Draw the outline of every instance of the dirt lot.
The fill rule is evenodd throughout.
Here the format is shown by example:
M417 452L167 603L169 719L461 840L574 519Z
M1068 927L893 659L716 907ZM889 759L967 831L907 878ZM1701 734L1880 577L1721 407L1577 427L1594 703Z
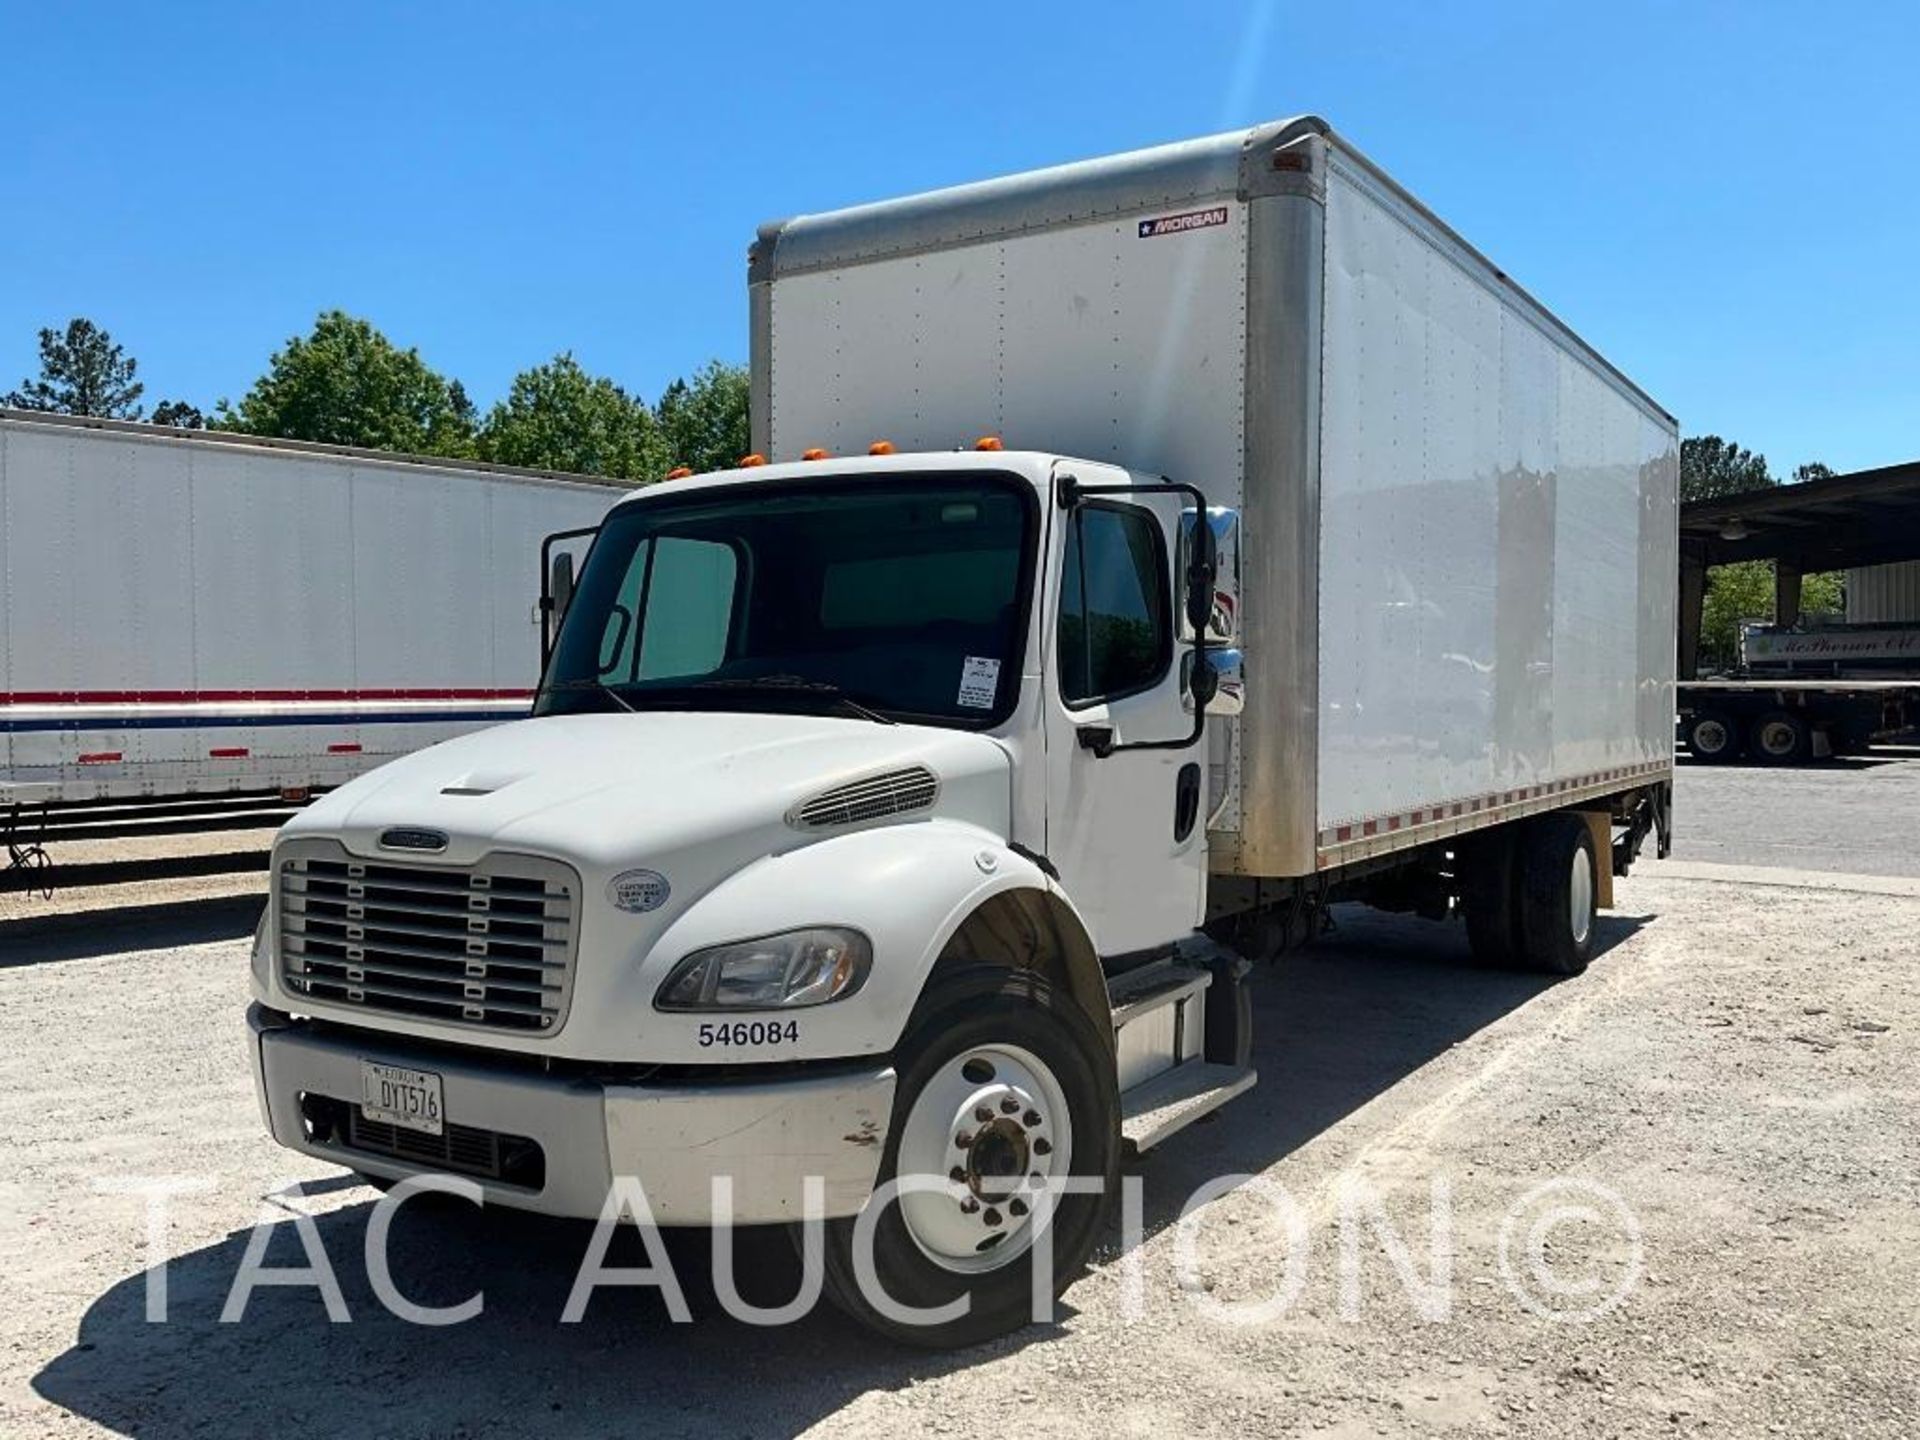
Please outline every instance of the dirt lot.
M1010 1424L1022 1435L1913 1435L1920 1432L1920 1101L1919 880L1732 867L1694 853L1626 881L1589 975L1563 984L1470 969L1456 930L1355 912L1333 936L1266 973L1257 993L1260 1087L1216 1118L1176 1137L1138 1166L1145 1227L1135 1250L1111 1243L1053 1323L958 1357L898 1352L823 1312L771 1332L727 1319L709 1293L706 1234L679 1235L673 1249L699 1322L674 1326L650 1290L602 1289L579 1325L557 1323L587 1240L586 1227L452 1210L400 1215L390 1245L397 1285L419 1304L452 1304L484 1288L480 1317L438 1330L402 1324L375 1299L362 1254L374 1194L337 1171L277 1152L261 1135L238 1036L253 902L220 900L122 925L33 935L0 927L0 1113L9 1161L0 1200L5 1277L0 1433L497 1435L970 1433ZM219 1322L265 1192L295 1178L343 1287L352 1323L331 1325L313 1288L260 1289L237 1324ZM173 1202L167 1323L148 1322L142 1204L104 1185L162 1174L208 1185ZM784 1236L740 1240L749 1297L776 1304L798 1278ZM1742 771L1683 774L1682 823L1690 790L1734 811ZM1183 1237L1180 1208L1206 1181L1256 1175L1202 1209ZM270 1262L297 1265L301 1250L283 1223ZM1912 852L1869 855L1853 869L1904 869ZM1366 1218L1370 1193L1398 1239L1389 1247ZM1275 1199L1291 1202L1306 1239L1297 1250ZM1265 1316L1230 1311L1279 1297Z

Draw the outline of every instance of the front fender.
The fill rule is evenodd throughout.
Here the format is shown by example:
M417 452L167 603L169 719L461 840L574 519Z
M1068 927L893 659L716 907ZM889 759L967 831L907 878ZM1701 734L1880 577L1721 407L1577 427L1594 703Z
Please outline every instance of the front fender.
M969 914L995 894L1022 888L1059 893L1039 867L987 830L960 822L939 819L851 833L755 861L718 885L673 922L635 972L635 1003L645 1006L642 1053L659 1063L758 1063L883 1055L897 1044L925 981L947 942ZM788 1011L659 1012L651 1002L675 964L697 949L811 925L839 925L861 930L873 944L873 965L863 988L844 1000ZM790 1020L798 1031L793 1039L785 1034ZM779 1019L778 1034L764 1023Z

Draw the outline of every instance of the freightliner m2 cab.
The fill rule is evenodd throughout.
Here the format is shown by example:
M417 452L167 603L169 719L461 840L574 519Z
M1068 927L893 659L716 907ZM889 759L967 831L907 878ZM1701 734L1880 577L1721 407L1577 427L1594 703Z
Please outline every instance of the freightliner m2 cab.
M279 1142L387 1182L430 1171L469 1176L494 1204L593 1218L622 1177L637 1178L656 1224L793 1223L823 1215L825 1292L870 1326L923 1343L964 1343L1025 1322L1034 1278L1055 1295L1102 1232L1124 1147L1148 1150L1252 1085L1249 966L1311 936L1341 900L1464 920L1483 959L1576 973L1595 951L1595 913L1650 833L1665 843L1670 783L1675 444L1670 418L1321 123L1308 120L767 228L752 259L755 447L773 459L641 490L610 511L578 572L556 563L551 650L533 717L412 754L323 798L282 832L253 963L253 1046L266 1120Z

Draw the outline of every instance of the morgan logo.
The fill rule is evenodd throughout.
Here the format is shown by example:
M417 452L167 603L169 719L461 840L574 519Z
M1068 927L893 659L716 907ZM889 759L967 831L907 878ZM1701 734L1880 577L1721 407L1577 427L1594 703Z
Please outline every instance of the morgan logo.
M1224 205L1207 209L1151 219L1144 219L1138 222L1138 238L1145 239L1227 224L1229 211Z
M449 842L447 833L432 829L412 827L394 827L381 832L378 843L382 848L414 851L437 852L445 850Z

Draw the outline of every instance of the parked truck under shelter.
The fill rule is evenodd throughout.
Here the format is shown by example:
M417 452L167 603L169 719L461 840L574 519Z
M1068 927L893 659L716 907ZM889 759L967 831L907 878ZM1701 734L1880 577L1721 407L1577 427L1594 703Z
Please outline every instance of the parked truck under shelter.
M1252 1085L1249 963L1309 938L1345 899L1464 920L1485 959L1574 974L1594 952L1596 910L1649 835L1666 844L1672 765L1677 436L1670 416L1323 121L1308 118L764 227L750 257L754 453L736 470L677 479L622 500L554 595L567 601L532 719L433 747L345 785L291 822L273 851L274 892L254 948L250 1022L264 1119L281 1143L388 1182L429 1169L474 1176L492 1201L555 1214L600 1215L614 1176L638 1176L658 1224L710 1224L714 1179L730 1176L735 1222L796 1222L812 1176L824 1201L826 1293L866 1324L923 1344L963 1344L1025 1323L1036 1238L1046 1235L1055 1294L1083 1263L1106 1215L1124 1145L1146 1150Z

